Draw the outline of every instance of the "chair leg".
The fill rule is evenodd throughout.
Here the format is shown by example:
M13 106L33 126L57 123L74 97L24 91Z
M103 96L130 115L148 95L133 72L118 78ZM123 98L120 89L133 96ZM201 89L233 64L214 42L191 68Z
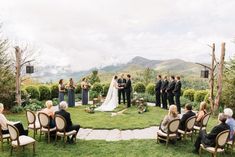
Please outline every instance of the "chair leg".
M50 132L48 132L48 143L50 143Z
M201 157L202 149L200 146L199 152L199 156Z
M39 139L41 142L41 129L40 132L40 139Z
M33 134L34 140L35 138L35 128Z
M55 145L56 145L57 139L57 131L56 133L55 141Z
M168 148L168 144L169 140L167 137L166 144L166 148Z
M35 141L33 144L33 153L35 156Z
M1 149L3 152L3 139L1 139Z
M64 148L66 144L66 136L62 137L64 138Z
M12 157L13 147L14 146L11 146L11 150L10 154Z

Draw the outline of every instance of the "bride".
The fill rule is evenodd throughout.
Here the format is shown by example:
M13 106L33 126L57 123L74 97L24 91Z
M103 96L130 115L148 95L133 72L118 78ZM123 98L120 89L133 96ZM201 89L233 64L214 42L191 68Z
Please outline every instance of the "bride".
M111 82L106 98L103 104L99 107L94 110L99 111L113 111L118 105L118 89L124 88L122 87L118 87L117 78L119 77L115 76L114 76Z

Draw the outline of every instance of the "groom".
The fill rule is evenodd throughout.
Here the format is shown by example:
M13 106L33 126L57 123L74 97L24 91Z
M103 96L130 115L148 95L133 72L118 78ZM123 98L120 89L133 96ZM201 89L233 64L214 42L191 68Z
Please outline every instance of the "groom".
M127 76L127 80L125 88L126 95L127 101L127 106L128 108L131 107L131 97L132 87L131 76L129 73Z
M118 87L123 87L123 88L119 89L118 90L118 103L121 104L121 94L123 98L123 102L125 105L125 89L124 88L126 86L126 79L124 78L124 74L121 74L121 78L119 78L117 82L118 82Z

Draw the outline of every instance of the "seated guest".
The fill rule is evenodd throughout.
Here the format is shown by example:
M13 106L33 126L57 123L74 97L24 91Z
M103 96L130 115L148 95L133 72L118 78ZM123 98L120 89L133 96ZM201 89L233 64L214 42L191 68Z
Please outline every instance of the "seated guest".
M176 105L171 105L169 108L169 110L168 115L165 116L161 124L160 128L163 132L167 133L168 129L168 126L169 122L170 122L175 119L179 119L178 112L177 114L177 109Z
M185 124L188 118L193 117L191 116L195 116L195 114L196 113L192 112L192 105L190 104L186 104L185 107L185 112L182 117L180 121L179 129L184 131L186 129L186 125Z
M54 110L52 109L53 103L51 100L47 100L49 101L46 101L46 108L41 111L42 112L47 114L50 118L50 128L54 128L55 127L54 116Z
M232 109L228 108L226 108L225 110L224 108L224 113L227 117L226 124L228 124L230 128L230 135L229 140L233 140L234 139L235 129L235 121L233 117L232 118L233 114L233 113Z
M201 121L204 115L207 114L207 109L206 111L207 107L207 103L204 101L200 103L199 111L196 116L197 116L197 118L195 124L196 126L200 126L201 125Z
M9 134L9 131L7 127L7 124L11 124L15 126L18 130L19 131L19 135L28 135L28 130L24 130L24 129L23 125L19 122L14 122L8 121L4 115L3 114L4 106L1 102L0 105L0 124L2 128L2 134Z
M63 101L60 104L60 110L54 113L60 115L65 118L67 124L66 126L66 130L65 128L66 132L68 132L74 130L76 130L77 134L80 128L80 125L73 125L71 120L70 113L65 110L69 107L68 106L67 102ZM76 135L78 134L74 135L73 135L71 140L68 136L68 142L72 143L74 142L74 138L76 138Z
M201 130L199 133L199 135L194 145L195 146L195 150L192 152L197 153L198 153L200 146L200 144L202 144L206 147L214 147L216 144L216 136L223 131L228 130L229 130L229 126L225 123L227 118L222 112L220 115L219 113L218 119L220 122L217 126L216 125L208 135L206 132L206 130Z

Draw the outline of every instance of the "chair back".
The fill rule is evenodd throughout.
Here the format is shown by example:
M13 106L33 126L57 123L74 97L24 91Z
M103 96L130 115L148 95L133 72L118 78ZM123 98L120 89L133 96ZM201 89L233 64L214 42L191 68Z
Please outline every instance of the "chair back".
M186 131L190 131L194 129L193 128L195 124L196 120L196 116L191 116L193 117L188 118L186 122Z
M41 127L49 127L50 119L49 117L46 113L40 112L39 111L38 116L39 122Z
M17 140L18 146L19 144L19 132L17 128L13 125L9 124L7 124L7 128L8 128L11 140L12 141L13 141Z
M227 141L229 137L229 132L231 131L228 130L226 130L222 132L217 135L216 140L216 147L223 148Z
M59 115L55 115L55 117L56 129L59 131L65 131L66 125L67 125L66 122L65 118L63 116Z
M202 127L206 127L210 117L210 113L208 113L204 115L202 119L202 124L201 122L202 126Z
M168 125L168 133L175 133L179 130L178 129L180 123L180 119L175 119L171 121L170 121Z
M36 115L34 114L35 113L29 110L26 110L26 115L28 123L29 124L34 124L36 120Z

